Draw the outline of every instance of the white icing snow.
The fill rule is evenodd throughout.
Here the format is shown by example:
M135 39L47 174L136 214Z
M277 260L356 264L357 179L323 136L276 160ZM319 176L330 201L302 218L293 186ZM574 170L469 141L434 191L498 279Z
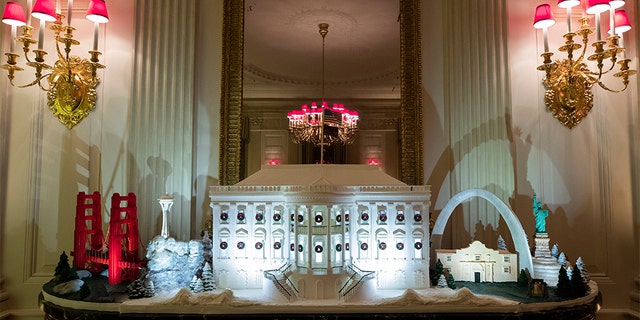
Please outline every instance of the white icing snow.
M428 290L421 290L417 291L412 289L408 289L400 297L385 299L379 302L380 305L423 305L436 304L459 305L486 306L503 306L520 304L518 302L489 296L479 296L475 295L467 288L463 288L456 290L445 288L446 289Z

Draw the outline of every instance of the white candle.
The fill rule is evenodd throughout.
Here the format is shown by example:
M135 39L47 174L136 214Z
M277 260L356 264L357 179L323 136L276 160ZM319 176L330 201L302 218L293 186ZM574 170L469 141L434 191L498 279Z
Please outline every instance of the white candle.
M571 21L572 9L571 7L567 7L566 9L567 15L567 27L568 33L571 33L572 26Z
M615 9L612 7L610 7L610 36L614 36L615 34Z
M40 19L40 25L38 33L38 48L39 50L43 50L44 40L44 36L45 22L47 22L43 19Z
M56 0L56 14L59 15L61 14L61 11L60 0Z
M619 47L623 49L622 53L621 53L623 61L625 58L626 60L626 55L623 43L623 33L620 33L619 36Z
M27 25L30 26L31 26L31 18L32 4L32 0L27 0Z
M68 0L67 20L67 25L71 25L72 14L73 0Z
M10 52L13 53L14 51L15 42L17 30L17 26L15 25L11 25L11 30L10 47Z
M98 22L94 22L94 32L93 47L93 51L97 51L98 45L98 38L99 28L99 24Z
M547 27L544 27L543 30L543 36L544 48L544 52L549 52L548 37L548 32Z
M601 41L601 28L600 23L601 25L600 18L600 13L596 13L595 15L596 19L596 29L597 41Z

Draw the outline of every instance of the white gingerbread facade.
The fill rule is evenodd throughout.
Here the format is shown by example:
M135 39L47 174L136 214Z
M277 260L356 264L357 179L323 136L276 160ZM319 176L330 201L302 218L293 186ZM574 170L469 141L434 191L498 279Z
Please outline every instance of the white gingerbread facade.
M480 241L473 241L467 248L457 249L436 249L436 257L442 262L444 268L448 270L453 276L456 281L489 282L503 282L516 281L519 273L518 266L518 254L509 252L505 250L496 250L488 248Z
M262 170L233 186L215 186L210 189L213 240L212 259L219 286L234 289L259 289L274 285L285 295L318 299L329 298L343 299L354 293L366 280L372 280L367 288L386 289L424 288L429 287L429 235L428 210L430 203L429 186L409 186L385 174L378 167L363 165L281 165L277 166L265 166Z

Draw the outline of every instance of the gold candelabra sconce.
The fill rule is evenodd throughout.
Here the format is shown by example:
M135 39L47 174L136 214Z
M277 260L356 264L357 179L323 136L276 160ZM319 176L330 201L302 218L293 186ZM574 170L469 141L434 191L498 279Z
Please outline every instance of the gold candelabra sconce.
M573 7L581 4L580 0L560 0L558 6L567 10L567 31L564 35L564 45L560 46L558 50L566 53L566 58L559 60L552 61L553 53L549 51L547 28L555 24L550 6L546 4L539 5L536 9L534 21L534 27L543 30L544 51L541 55L544 63L536 68L546 73L542 82L545 87L545 105L557 120L570 129L579 124L588 114L593 106L593 98L592 87L596 84L605 90L616 93L624 91L628 86L630 76L636 74L636 70L630 70L629 65L631 60L626 58L625 51L622 43L623 33L631 29L629 19L624 10L616 10L624 5L624 1L618 0L613 1L603 0L582 0L583 15L579 20L581 25L578 30L572 31L571 24L572 20L571 13ZM610 22L609 36L606 40L602 40L600 14L609 10ZM621 89L612 89L604 83L603 76L610 73L616 78L620 78L622 85ZM591 44L594 49L593 54L586 56L589 38L592 33L596 33L596 41ZM595 15L595 28L591 27L589 23L590 19L587 15ZM590 68L585 59L595 65L595 69ZM581 39L581 44L574 41L576 37ZM605 68L605 62L611 65Z
M71 23L73 0L67 0L68 7L65 25L62 20L65 16L61 14L59 5L61 0L37 0L31 9L31 0L28 0L28 11L29 22L25 18L25 13L21 4L17 2L7 2L3 17L3 22L11 26L10 52L5 53L8 62L0 67L8 71L8 78L12 86L20 88L32 87L36 85L47 92L47 105L56 118L68 128L72 128L88 116L89 112L95 108L97 98L96 87L100 81L96 70L106 68L99 61L98 40L99 24L108 22L109 18L104 0L91 0L87 12L86 18L94 23L93 49L88 51L89 55L88 59L70 55L73 46L81 43L73 37L74 28ZM19 54L14 51L15 42L22 43L22 49L27 66L35 69L35 77L31 82L21 85L15 83L16 72L25 70L17 64ZM48 27L54 34L57 59L52 66L45 62L46 51L44 51L44 31L47 22L51 22ZM38 41L32 38L33 27L30 22L32 16L39 20ZM16 36L18 26L22 29L22 36ZM31 50L30 46L37 43L37 49ZM33 60L29 56L29 52L33 52ZM47 83L43 83L45 78Z

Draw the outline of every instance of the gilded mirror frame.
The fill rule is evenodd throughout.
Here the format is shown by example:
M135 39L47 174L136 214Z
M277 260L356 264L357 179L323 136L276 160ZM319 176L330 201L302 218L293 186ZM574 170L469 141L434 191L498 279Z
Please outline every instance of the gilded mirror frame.
M243 126L242 111L244 37L244 0L225 0L223 11L223 30L221 87L219 185L233 185L240 181L242 164L241 144ZM400 144L400 180L409 185L421 185L423 181L423 141L422 118L422 80L420 18L420 0L399 0L400 8L401 87Z

